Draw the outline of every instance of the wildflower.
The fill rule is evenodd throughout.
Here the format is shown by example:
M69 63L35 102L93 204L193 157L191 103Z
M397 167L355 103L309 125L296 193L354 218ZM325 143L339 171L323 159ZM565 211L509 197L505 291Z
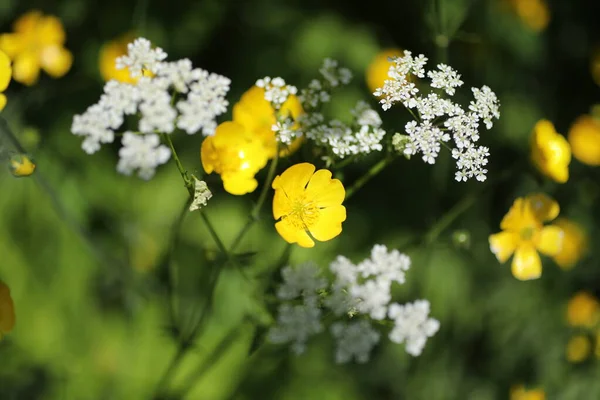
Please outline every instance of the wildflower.
M419 300L409 304L401 305L395 303L390 305L388 314L390 319L394 320L394 327L389 335L391 341L397 343L406 343L406 353L416 356L420 355L426 343L428 337L431 337L439 330L440 322L434 319L428 318L430 307L429 302L425 300Z
M297 94L297 89L295 86L289 85L280 77L273 78L265 77L256 81L256 86L264 90L264 98L278 111L287 101L289 97Z
M302 264L295 268L288 266L282 269L282 277L284 281L277 292L277 297L283 300L288 300L296 298L302 295L306 299L314 299L317 293L326 287L327 281L323 278L319 277L319 268L311 262Z
M578 327L578 326L585 327L594 327L600 320L600 304L597 298L590 293L581 291L574 295L568 302L566 316L567 323L571 326Z
M15 324L15 319L14 304L12 299L9 288L4 282L0 281L0 340L6 334L11 332Z
M511 388L510 396L510 400L546 400L545 393L542 389L527 389L522 385L518 385Z
M167 54L159 47L152 49L150 41L144 38L139 38L127 45L127 53L121 56L116 59L116 69L128 69L132 78L138 78L144 75L143 71L147 71L155 75L161 68L161 62L167 58Z
M53 16L47 16L38 11L30 11L19 18L13 25L14 33L0 35L0 50L4 51L13 61L13 79L26 85L32 85L37 81L41 68L52 77L59 78L68 72L72 64L72 54L64 46L66 37L62 24L59 19Z
M323 169L315 172L315 166L308 163L301 163L292 166L274 179L272 187L275 191L273 202L273 215L277 221L275 225L277 232L289 243L297 243L302 247L314 247L313 238L320 241L328 241L339 235L342 230L341 224L346 218L346 208L341 205L345 196L345 191L341 182L336 179L331 179L331 172Z
M574 363L579 363L583 361L590 355L592 348L590 338L586 335L580 335L582 334L573 336L569 340L566 349L566 357L569 362Z
M323 331L323 326L321 322L321 311L315 304L308 303L306 304L292 306L288 304L284 304L280 306L278 312L277 325L269 330L268 337L270 341L277 344L282 343L292 342L292 351L297 354L302 354L305 350L308 338Z
M589 115L583 115L576 120L572 125L569 131L568 138L572 151L574 157L583 163L592 166L600 166L600 121Z
M543 194L536 194L521 198L517 198L509 211L504 217L500 225L502 232L489 236L490 248L500 263L504 263L514 254L512 265L512 273L518 280L527 280L539 278L542 272L542 266L538 251L545 255L554 256L561 250L564 233L560 227L550 225L544 226L544 222L553 221L559 215L559 205L549 197Z
M566 183L569 177L569 164L571 160L571 149L568 142L563 136L556 132L554 126L550 121L544 120L540 120L535 126L531 138L531 157L534 164L538 170L558 183Z
M546 29L550 20L550 14L548 6L545 0L510 0L517 15L528 28L536 32L540 32Z
M340 364L350 362L353 358L359 363L365 363L369 361L370 353L375 345L380 341L380 334L372 328L371 324L366 320L361 320L356 322L344 323L334 323L331 327L331 332L336 341L336 352L335 357L336 363Z
M190 212L192 212L206 206L209 199L212 198L212 194L207 185L206 182L200 180L195 177L194 178L195 183L194 188L195 188L193 201L189 208Z
M138 80L132 77L128 68L117 69L116 65L116 61L118 58L127 54L127 47L128 43L132 42L134 38L131 34L126 34L109 42L108 42L101 47L99 59L99 67L102 78L106 81L112 80L116 80L120 82L134 84Z
M12 73L11 62L9 58L4 52L0 50L0 111L3 110L7 102L7 98L3 93L9 85Z
M14 177L27 177L32 175L36 169L36 165L30 156L23 154L16 154L11 157L9 161L9 168Z
M368 88L371 92L375 92L379 88L383 87L386 79L388 79L388 71L391 64L390 58L400 57L404 54L402 50L395 48L381 50L373 59L367 68L366 73L366 80Z
M587 253L588 247L588 239L586 231L578 224L565 218L558 218L554 223L554 225L562 229L563 235L563 241L561 250L557 254L553 256L554 261L563 269L570 269Z

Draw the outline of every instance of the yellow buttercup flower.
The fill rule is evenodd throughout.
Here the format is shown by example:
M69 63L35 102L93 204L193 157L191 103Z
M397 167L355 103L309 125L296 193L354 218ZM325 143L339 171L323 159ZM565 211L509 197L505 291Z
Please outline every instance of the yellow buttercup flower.
M535 32L540 32L546 29L550 20L550 14L548 6L545 0L511 0L512 5L517 15L525 25Z
M214 135L206 138L203 142L201 148L201 159L203 167L207 173L215 172L220 174L226 191L235 195L242 195L254 191L258 184L254 177L257 172L265 166L268 160L267 154L264 149L262 141L255 135L238 122L223 122L217 127Z
M517 385L519 386L514 386L511 390L510 396L510 400L545 400L545 392L541 389L534 389L528 390L522 385Z
M36 165L32 159L28 156L24 154L18 154L12 156L9 161L9 168L14 177L27 177L32 175L36 169Z
M382 51L376 55L367 68L366 73L366 79L367 85L372 94L378 88L383 87L385 80L389 79L388 72L391 65L392 65L389 60L390 57L402 57L404 53L403 50L392 48L394 49L387 49Z
M566 348L566 357L569 362L574 363L579 363L585 360L590 354L592 349L592 345L590 340L588 336L579 334L581 335L576 335L570 338Z
M128 68L118 69L116 67L116 59L121 56L126 55L128 51L127 45L136 38L130 34L126 34L118 38L103 45L100 51L99 62L99 67L102 78L106 81L113 80L113 79L121 82L133 84L137 82L137 79L131 77Z
M66 38L62 24L59 19L53 16L47 16L38 11L30 11L19 18L14 24L14 33L0 35L0 47L13 61L13 79L26 85L33 85L37 80L41 69L56 79L64 75L69 71L72 64L72 54L64 46Z
M592 166L600 166L600 121L588 115L581 116L574 122L569 131L568 138L574 157L582 163Z
M588 249L588 237L586 232L581 226L574 222L565 218L559 218L553 224L563 230L563 244L561 249L553 258L560 267L564 269L570 269L585 255Z
M304 113L302 106L298 98L291 94L278 112L273 108L270 102L264 98L265 89L257 86L253 86L241 96L240 101L233 106L233 121L242 125L253 134L257 136L262 142L268 157L273 158L277 151L278 145L275 134L271 127L276 123L278 117L290 117L295 120ZM288 148L281 151L279 156L285 156L296 150L301 144L302 140L298 138Z
M549 197L543 194L535 194L522 198L517 198L509 211L504 217L500 225L502 232L488 236L490 248L500 263L504 263L514 254L511 268L513 276L520 280L527 280L539 278L542 272L542 264L538 252L550 256L556 255L562 247L563 232L559 227L550 225L544 226L544 222L553 221L558 215L560 210L558 204Z
M0 111L3 110L7 102L7 98L3 93L9 85L12 73L12 70L10 58L2 51L0 49Z
M339 235L342 230L342 223L346 218L346 208L341 205L345 196L345 190L341 182L336 179L331 179L332 175L330 171L322 169L315 172L315 166L309 163L301 163L292 166L274 179L272 187L275 191L273 202L273 214L276 221L275 227L278 233L289 243L296 243L302 247L314 247L314 239L321 241L328 241Z
M531 138L531 157L534 164L542 173L559 183L565 183L569 177L569 164L571 160L571 151L570 146L565 137L556 132L553 124L549 121L545 120L541 120L535 126Z
M6 334L10 333L15 325L15 319L14 304L10 294L10 290L4 282L0 281L0 339Z
M587 292L581 291L574 295L568 302L566 315L567 323L572 326L578 327L594 327L600 320L600 304L597 298Z

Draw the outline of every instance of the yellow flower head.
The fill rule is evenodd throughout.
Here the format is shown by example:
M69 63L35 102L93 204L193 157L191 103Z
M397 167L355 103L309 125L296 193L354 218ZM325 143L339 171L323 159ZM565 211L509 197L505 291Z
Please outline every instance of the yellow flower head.
M9 161L9 167L12 174L16 177L27 177L32 175L36 169L36 165L32 159L28 156L24 154L18 154L11 157Z
M321 241L328 241L339 235L342 230L341 224L346 218L346 208L341 205L345 196L345 190L341 182L336 179L331 179L332 175L330 171L322 169L315 172L315 166L309 163L301 163L292 166L274 179L272 186L275 191L273 202L273 216L278 221L275 225L277 232L289 243L297 243L302 247L314 247L314 239Z
M588 115L583 115L576 120L571 127L568 136L568 140L571 146L574 157L583 163L592 166L600 166L600 121Z
M564 235L562 248L553 258L560 267L564 269L570 269L585 255L588 249L588 236L584 229L576 223L565 218L559 218L554 223L554 225L562 229Z
M262 142L268 157L272 159L275 155L278 147L276 137L272 127L276 122L278 116L285 117L290 117L296 120L300 115L304 113L302 106L298 98L291 94L278 112L273 108L270 102L265 99L265 89L257 86L253 86L242 95L239 102L234 105L233 110L233 121L242 125L253 134L257 136ZM280 152L280 156L285 156L296 150L301 144L301 140L299 137L291 144L289 148Z
M600 321L600 304L594 296L587 292L581 291L574 295L570 300L567 306L567 313L566 315L567 323L572 326L593 327Z
M121 56L126 55L128 50L127 45L136 38L130 34L126 34L118 38L103 45L100 51L99 62L99 67L102 78L106 81L113 80L113 79L121 82L133 84L137 82L137 79L131 77L128 68L118 69L116 67L116 59Z
M579 363L585 360L590 354L592 349L592 345L589 337L585 335L576 335L570 338L566 348L566 357L569 362L574 363Z
M384 83L388 78L388 72L391 65L392 65L389 60L390 57L401 57L404 55L404 51L399 49L388 49L382 51L376 55L367 68L366 73L366 79L367 85L372 94L378 88L383 87Z
M15 319L14 304L10 294L10 290L4 282L0 281L0 340L2 336L11 332L15 324Z
M220 174L226 191L235 195L242 195L254 191L258 183L254 177L256 173L266 165L268 158L260 139L242 125L236 122L224 122L217 127L214 135L206 138L203 142L201 148L201 159L204 170L208 173L216 172Z
M531 157L534 164L542 173L559 183L565 183L569 177L569 171L568 167L571 160L571 150L568 142L563 136L556 132L553 124L549 121L545 120L541 120L535 126L531 138L531 149L532 147Z
M516 13L523 23L532 30L536 32L540 32L546 29L550 20L550 14L548 6L545 0L511 0L511 1Z
M13 61L13 79L26 85L33 85L39 77L40 69L44 69L50 76L57 78L67 74L72 64L72 54L63 46L66 39L62 24L59 19L53 16L46 16L38 11L30 11L19 18L14 24L14 33L0 35L0 50L4 51Z
M512 388L510 395L510 400L545 400L545 392L541 389L533 389L529 390L524 387L524 385L517 385Z
M11 62L9 57L4 52L0 50L0 112L4 109L7 101L6 96L1 92L4 92L8 86L11 78L12 72Z
M559 215L559 205L549 197L543 194L535 194L522 198L517 198L509 211L504 217L500 225L502 232L489 236L490 249L495 255L499 262L504 263L514 254L512 265L512 273L518 280L527 280L539 278L542 272L542 266L538 251L545 255L554 256L562 249L563 233L561 228L551 225L543 226L544 222L553 221Z

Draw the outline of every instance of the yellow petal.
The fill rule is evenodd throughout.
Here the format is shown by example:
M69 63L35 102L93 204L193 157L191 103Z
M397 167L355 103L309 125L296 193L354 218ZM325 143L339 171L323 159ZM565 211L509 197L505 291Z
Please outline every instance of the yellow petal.
M11 78L12 72L11 62L10 59L4 52L0 51L0 92L4 91L8 86Z
M242 124L247 129L253 131L257 131L266 127L270 130L272 125L276 122L274 110L271 105L264 97L264 88L253 86L242 95L239 102L234 105L233 110L233 121Z
M70 70L73 60L72 54L63 47L56 45L45 47L41 53L41 66L48 74L54 78L58 78L63 76Z
M536 247L543 255L553 256L559 253L562 248L564 236L564 232L561 228L556 226L550 225L542 228L539 235Z
M246 174L242 173L229 173L221 175L223 182L225 190L229 193L235 195L243 195L252 192L257 188L258 182L254 179L253 174L251 175Z
M27 177L32 175L36 169L36 165L28 155L22 154L18 154L11 157L9 161L9 166L12 174L16 177Z
M556 218L559 214L560 208L557 202L550 197L545 194L541 193L537 193L526 196L526 200L529 204L534 215L537 220L541 222L547 222L552 220Z
M495 234L491 235L490 234L489 239L490 249L496 257L501 264L507 261L515 251L519 238L518 234L506 231Z
M303 115L304 111L301 103L297 96L293 95L289 95L286 101L282 105L280 111L279 109L279 114L286 117L292 117L295 121L302 113Z
M296 243L302 247L309 248L314 247L314 242L307 233L304 229L296 227L288 222L285 218L275 224L275 228L282 238L291 244Z
M12 59L25 50L26 43L24 41L22 35L10 33L0 35L0 50L4 52Z
M290 214L292 211L292 203L286 194L283 190L276 190L274 194L273 203L273 215L275 220L279 220L282 216Z
M293 198L302 195L307 185L315 170L315 166L309 163L299 163L290 167L280 175L275 178L272 184L272 188L276 190L280 189L284 191L288 197Z
M389 60L390 57L402 57L405 51L398 49L388 49L382 51L376 55L369 65L366 71L366 77L367 85L372 94L376 89L383 87L385 80L389 79L388 74L389 68L393 65Z
M15 32L24 34L28 34L34 31L36 27L40 22L42 18L42 13L37 10L33 10L26 13L21 16L14 22L13 27Z
M40 71L40 61L37 54L33 52L25 52L17 56L14 61L13 68L13 76L14 80L29 86L34 84L38 79Z
M127 54L127 44L133 41L134 37L130 34L126 34L116 40L108 42L101 47L99 58L99 68L102 78L106 81L113 79L121 82L133 84L138 80L131 77L128 68L118 69L116 67L116 59L121 56Z
M206 173L211 174L215 169L215 164L216 166L218 156L217 156L213 141L213 136L207 136L203 141L201 147L201 153L200 151L202 165Z
M13 329L15 323L15 319L14 304L10 294L10 290L4 282L0 281L0 335L8 333Z
M5 95L1 93L0 94L0 111L1 111L5 108L7 101L7 99Z
M525 200L522 198L517 198L513 203L507 214L504 216L501 222L500 227L503 231L509 231L518 233L522 230L524 226L529 226L531 221L530 220L532 217L525 206Z
M344 206L338 205L321 209L319 212L319 218L317 222L309 228L311 235L316 239L320 241L327 241L332 239L339 235L342 231L342 222L346 220L346 210Z
M573 156L583 163L592 166L600 166L600 122L596 119L588 115L583 115L574 122L569 131L568 138L572 150ZM600 70L600 60L599 62L599 72Z
M53 16L43 16L39 21L37 28L36 36L40 43L44 45L55 45L62 46L64 43L66 38L65 33L63 26L61 22L57 17Z
M332 175L330 171L323 169L317 171L311 178L306 188L306 194L307 198L316 203L318 208L341 205L345 197L345 190L342 183L337 179L331 179Z
M573 296L568 302L566 315L567 323L572 326L592 327L598 323L600 319L600 304L595 296L585 291L580 291Z
M566 352L566 357L569 362L574 363L579 363L583 361L590 355L592 348L590 338L584 335L577 335L570 338L570 339L567 345Z
M587 234L583 228L574 222L564 218L559 218L554 223L554 225L562 229L564 235L563 238L563 244L561 250L553 257L555 261L561 268L566 269L572 268L587 252L588 248L588 239Z
M523 243L516 249L512 264L512 273L514 277L520 280L528 280L540 278L542 271L542 267L540 258L534 247L528 243Z

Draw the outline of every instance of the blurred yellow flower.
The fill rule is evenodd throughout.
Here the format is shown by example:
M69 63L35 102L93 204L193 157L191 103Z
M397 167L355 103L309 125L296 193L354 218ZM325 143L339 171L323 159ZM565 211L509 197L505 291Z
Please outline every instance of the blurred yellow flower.
M571 151L570 146L566 139L561 134L557 133L552 122L545 120L540 120L534 127L531 138L531 157L534 164L541 172L558 183L565 183L569 177L569 164L571 160Z
M201 159L204 170L208 173L216 172L220 174L226 191L235 195L242 195L254 191L258 184L254 177L257 172L265 166L268 160L268 156L260 139L242 125L236 122L229 121L220 124L216 129L215 134L204 139L201 148Z
M113 79L124 83L128 83L132 84L137 82L137 79L131 77L128 68L118 69L116 67L116 59L121 56L126 55L128 50L127 45L136 38L131 34L125 34L120 37L108 42L101 47L99 59L99 67L102 78L106 81L112 80Z
M345 190L341 182L336 179L331 179L332 175L330 171L322 169L315 172L315 166L309 163L301 163L292 166L274 179L272 187L275 191L273 202L273 216L278 221L275 225L277 232L289 243L296 243L302 247L314 247L314 239L321 241L328 241L339 235L342 230L341 224L346 218L346 208L341 205L345 197Z
M304 113L302 106L298 98L294 95L290 95L277 114L270 102L264 98L265 90L257 86L253 86L241 96L240 101L233 106L233 121L242 125L254 135L261 140L263 144L268 157L273 158L277 152L278 144L272 126L276 123L277 117L290 117L296 120L300 115ZM279 156L285 156L296 150L301 145L302 139L298 138L288 148L281 151Z
M2 51L0 49L0 111L3 110L7 102L7 98L3 93L9 85L12 73L12 70L10 58Z
M538 251L545 255L554 256L559 252L562 246L563 233L559 227L551 225L543 226L544 222L553 221L558 215L560 210L557 202L543 194L534 194L523 198L517 198L509 211L504 217L500 225L502 232L488 236L490 248L500 263L504 263L514 254L512 265L512 273L518 280L527 280L539 278L542 272L542 265Z
M384 81L388 79L388 72L391 65L389 61L389 57L399 57L403 56L404 50L392 48L394 49L387 49L382 51L376 55L367 68L366 73L366 79L367 85L372 94L378 88L383 87Z
M545 392L541 389L534 389L528 390L522 385L517 385L519 386L514 386L511 390L510 396L510 400L545 400Z
M24 154L18 154L12 156L9 161L9 167L12 174L16 177L27 177L32 175L36 169L36 165L30 157Z
M72 64L72 54L64 46L66 38L62 24L59 19L53 16L46 16L38 11L30 11L19 18L13 25L14 33L0 35L0 47L13 61L13 79L26 85L33 85L39 77L40 69L44 69L50 76L57 78L67 74Z
M535 32L540 32L546 29L550 20L550 14L548 6L545 0L510 0L511 3L517 15L525 25Z
M564 269L570 269L586 254L588 247L588 237L586 231L578 224L565 218L559 218L553 224L563 230L563 244L561 249L553 258L560 267Z
M592 345L590 340L588 336L584 335L575 335L569 339L566 349L566 357L569 362L574 363L579 363L585 360L590 354L592 349Z
M0 281L0 339L2 339L3 335L7 334L11 332L15 324L15 319L14 304L10 294L10 290L4 282Z
M593 327L600 321L600 304L597 298L587 292L581 291L574 295L569 301L567 308L567 313L566 315L567 323L572 326Z
M581 162L591 166L600 166L600 121L589 115L582 115L571 126L568 136L568 140L571 146L573 156Z

